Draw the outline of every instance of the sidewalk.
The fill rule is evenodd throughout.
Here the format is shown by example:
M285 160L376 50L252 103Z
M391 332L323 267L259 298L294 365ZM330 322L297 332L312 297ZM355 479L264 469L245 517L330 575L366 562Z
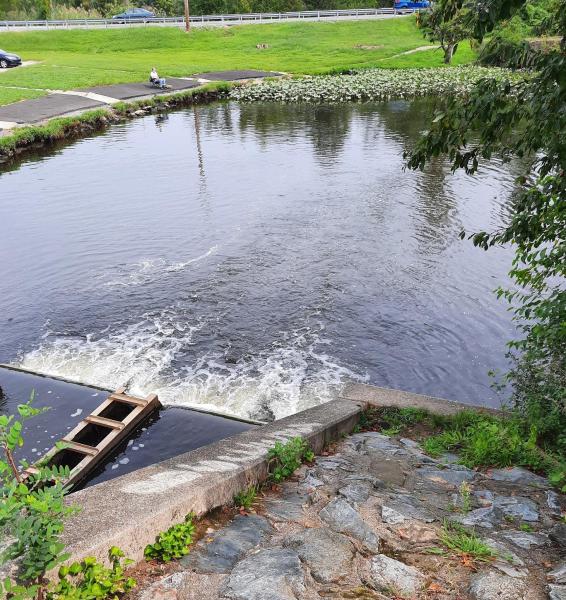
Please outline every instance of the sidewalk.
M231 81L266 78L280 76L280 73L248 70L203 73L184 78L168 78L167 83L169 87L164 90L156 89L147 82L109 85L69 91L52 90L47 96L19 102L0 107L0 130L8 130L18 126L35 124L56 117L78 113L95 108L111 105L124 100L132 100L169 94L194 88L212 81Z

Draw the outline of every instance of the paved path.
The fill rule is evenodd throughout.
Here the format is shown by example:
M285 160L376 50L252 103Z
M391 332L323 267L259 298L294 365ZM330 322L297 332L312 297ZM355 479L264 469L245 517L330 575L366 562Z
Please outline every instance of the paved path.
M283 484L278 492L269 492L248 516L240 515L216 531L210 530L174 568L174 572L127 596L139 600L293 600L347 599L380 600L561 600L566 598L566 527L559 515L566 506L566 498L551 490L547 480L522 469L501 469L482 474L456 463L458 456L446 455L436 460L425 455L419 444L410 439L388 437L375 431L354 434L340 443L333 454L317 458L315 465L301 470L296 478ZM477 534L494 551L494 557L482 562L447 548L442 539L445 518L475 529ZM469 506L464 505L463 487L469 491Z
M80 90L63 91L57 90L44 90L50 92L45 96L29 100L22 101L0 107L0 130L8 130L19 125L32 124L56 117L116 103L123 100L130 100L182 91L194 88L211 81L231 81L280 76L280 73L272 72L247 70L202 73L185 78L167 78L168 88L164 90L156 89L147 82L119 84L93 87Z

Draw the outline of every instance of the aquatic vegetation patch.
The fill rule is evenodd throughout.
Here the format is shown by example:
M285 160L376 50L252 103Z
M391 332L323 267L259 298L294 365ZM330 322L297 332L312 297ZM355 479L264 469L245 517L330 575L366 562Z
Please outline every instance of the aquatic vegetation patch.
M264 81L259 83L234 87L228 96L234 100L251 102L256 101L317 103L319 102L332 103L358 101L378 101L394 99L408 99L425 96L467 95L479 81L485 79L508 80L517 81L526 76L521 73L514 73L506 69L471 66L471 67L408 69L399 70L391 69L375 69L340 75L314 76Z

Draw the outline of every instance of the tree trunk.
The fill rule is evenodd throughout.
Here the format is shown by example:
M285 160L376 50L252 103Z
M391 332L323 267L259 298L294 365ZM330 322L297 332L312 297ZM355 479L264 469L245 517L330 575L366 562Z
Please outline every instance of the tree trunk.
M444 64L450 64L454 53L456 49L457 45L458 44L447 44L445 48L444 49Z

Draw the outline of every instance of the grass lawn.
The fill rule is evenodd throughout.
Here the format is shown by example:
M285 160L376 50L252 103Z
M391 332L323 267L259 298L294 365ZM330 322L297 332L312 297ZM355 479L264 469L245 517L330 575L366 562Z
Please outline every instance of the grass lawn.
M155 27L126 29L51 31L0 33L0 47L18 53L26 60L36 60L42 63L0 74L0 105L19 99L5 85L47 89L72 89L94 85L145 80L153 64L165 76L185 76L204 71L234 69L253 69L276 70L299 74L315 74L333 72L351 68L421 66L442 66L442 54L434 51L419 52L395 59L389 57L427 44L417 27L413 16L392 19L322 23L297 23L241 26L222 29L194 29L189 36L180 29ZM469 62L474 56L470 53L459 50L455 59ZM269 49L258 50L256 44L269 44Z
M7 104L15 102L22 100L34 98L44 95L41 91L29 90L15 89L0 87L0 104Z

